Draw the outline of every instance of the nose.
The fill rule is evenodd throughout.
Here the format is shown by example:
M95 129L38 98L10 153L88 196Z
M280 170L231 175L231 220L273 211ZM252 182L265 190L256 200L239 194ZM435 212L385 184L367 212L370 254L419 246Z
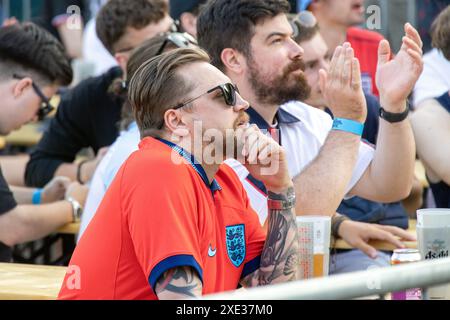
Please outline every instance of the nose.
M304 54L304 50L294 39L290 39L290 49L291 59L294 60L299 60L303 59Z
M249 103L246 100L242 98L240 94L236 92L236 103L234 107L235 111L238 112L242 110L246 111L249 107Z

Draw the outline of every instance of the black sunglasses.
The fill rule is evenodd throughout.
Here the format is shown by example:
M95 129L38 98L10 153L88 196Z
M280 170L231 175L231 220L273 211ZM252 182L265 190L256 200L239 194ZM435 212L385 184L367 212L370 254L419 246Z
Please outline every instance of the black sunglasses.
M200 99L202 97L215 91L220 90L222 94L222 96L227 106L235 106L236 104L236 93L240 93L239 92L238 88L234 85L230 83L225 83L227 84L220 85L211 89L197 97L189 100L170 109L176 110L182 108L196 100Z
M38 111L37 114L39 121L45 120L43 119L54 110L55 110L55 107L51 105L49 98L47 98L39 87L39 86L34 83L34 80L32 83L32 87L35 92L39 97L41 100L41 106ZM14 74L13 77L14 79L21 80L25 78L25 77Z
M169 109L177 110L182 108L196 100L206 95L214 92L218 90L220 90L225 103L229 106L232 107L236 105L236 93L240 93L239 92L238 88L234 85L230 83L225 83L227 84L220 85L211 89L204 93L183 103L177 105ZM158 129L161 130L164 126L164 121L162 121L162 122Z
M174 45L175 47L180 48L187 48L193 45L196 46L198 45L196 39L187 33L172 32L172 33L167 34L167 35L163 43L157 52L156 55L157 56L163 53L169 43Z

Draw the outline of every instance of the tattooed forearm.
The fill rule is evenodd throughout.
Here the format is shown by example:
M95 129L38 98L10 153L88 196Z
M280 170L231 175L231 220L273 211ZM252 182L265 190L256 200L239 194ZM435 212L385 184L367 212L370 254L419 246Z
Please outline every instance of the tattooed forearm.
M202 293L202 283L196 272L190 267L178 267L165 272L158 281L155 288L157 296L161 300L167 300L186 299L200 297Z
M290 188L286 193L277 195L277 200L282 199L283 203L290 204L285 208L269 209L269 229L265 245L262 254L260 268L254 273L248 276L243 280L242 285L248 287L278 283L295 280L297 279L298 262L299 258L298 254L298 230L296 224L296 216L293 208L291 208L293 188ZM290 203L288 200L291 197Z

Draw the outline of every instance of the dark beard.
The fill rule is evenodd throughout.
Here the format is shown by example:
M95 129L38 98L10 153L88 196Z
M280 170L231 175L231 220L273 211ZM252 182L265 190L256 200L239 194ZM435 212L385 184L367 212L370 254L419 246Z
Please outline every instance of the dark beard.
M249 56L248 60L249 64L250 76L249 81L257 98L259 103L263 104L278 105L280 106L290 101L304 101L309 98L311 92L311 88L308 84L304 74L300 74L292 85L289 84L289 80L293 78L292 72L300 69L304 72L305 68L303 60L296 60L284 69L282 75L270 81L264 81L264 80L255 64L253 59Z

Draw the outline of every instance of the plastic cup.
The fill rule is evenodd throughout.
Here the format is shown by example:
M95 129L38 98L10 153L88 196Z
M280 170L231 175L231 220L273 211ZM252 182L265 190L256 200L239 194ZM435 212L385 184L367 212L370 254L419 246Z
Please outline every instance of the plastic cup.
M328 276L329 270L330 251L331 229L331 218L324 216L299 216L296 221L299 232L300 268L301 279L307 279Z

